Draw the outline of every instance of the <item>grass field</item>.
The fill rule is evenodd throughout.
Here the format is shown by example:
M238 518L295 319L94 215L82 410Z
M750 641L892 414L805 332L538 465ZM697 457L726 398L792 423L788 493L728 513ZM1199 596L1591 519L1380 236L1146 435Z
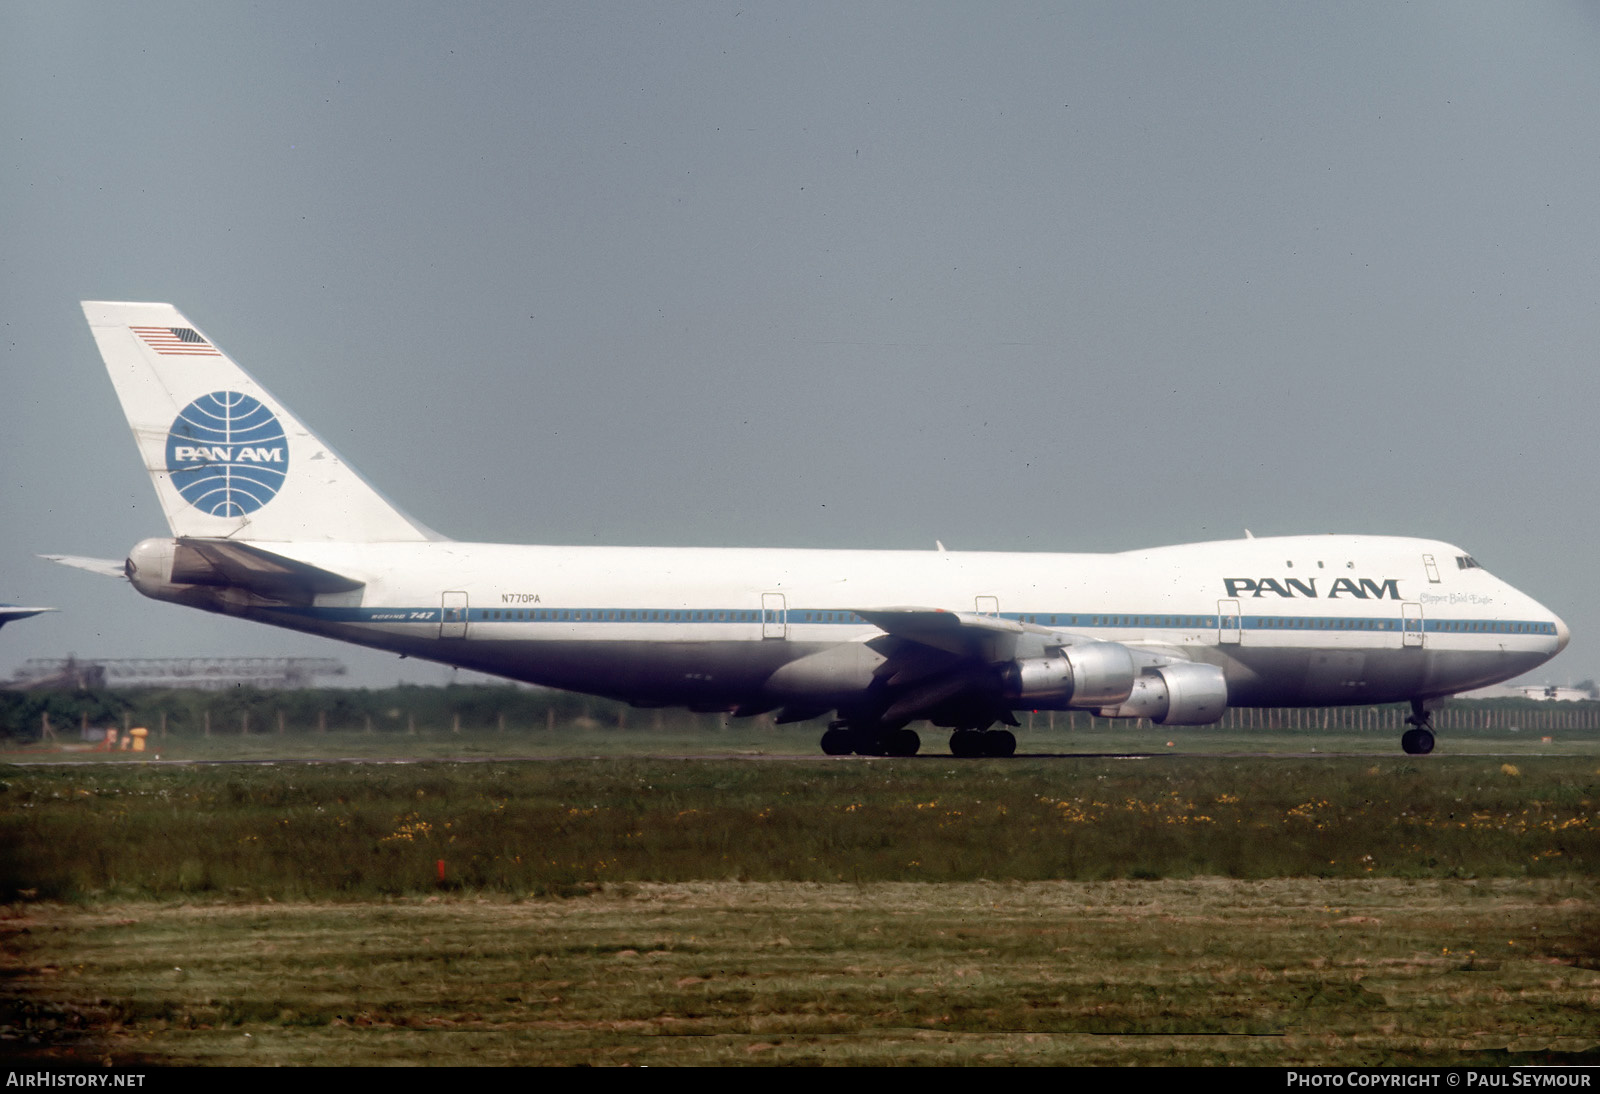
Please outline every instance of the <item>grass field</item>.
M76 765L0 768L0 894L6 902L0 1050L17 1058L152 1062L731 1063L1498 1063L1541 1058L1593 1062L1600 1047L1599 759L1592 755L1238 756L1167 753L1132 760L1098 756L1000 761L822 759L654 759L623 754L597 760L293 766ZM448 736L458 755L493 752L494 732ZM705 753L771 752L702 737ZM387 741L394 751L439 740L421 734ZM578 740L630 738L626 731L590 731Z
M1595 1063L1600 975L1552 952L1572 948L1593 909L1593 889L1565 881L1195 881L820 885L729 881L621 885L569 900L418 899L348 905L220 902L26 907L6 921L8 1054L14 1059L199 1064L731 1064L1420 1064Z

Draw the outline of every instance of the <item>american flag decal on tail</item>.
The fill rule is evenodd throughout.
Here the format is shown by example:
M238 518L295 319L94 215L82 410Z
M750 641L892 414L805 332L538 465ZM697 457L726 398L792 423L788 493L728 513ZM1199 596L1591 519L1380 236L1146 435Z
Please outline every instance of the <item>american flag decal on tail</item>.
M135 326L130 328L144 343L161 355L176 355L189 356L194 355L221 356L220 352L193 329L144 326Z

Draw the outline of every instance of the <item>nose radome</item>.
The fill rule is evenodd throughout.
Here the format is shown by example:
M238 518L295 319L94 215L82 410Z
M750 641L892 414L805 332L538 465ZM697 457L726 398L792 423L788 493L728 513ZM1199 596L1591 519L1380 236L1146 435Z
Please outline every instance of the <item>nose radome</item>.
M1570 631L1567 625L1558 617L1553 617L1558 638L1558 653L1566 648L1570 640Z

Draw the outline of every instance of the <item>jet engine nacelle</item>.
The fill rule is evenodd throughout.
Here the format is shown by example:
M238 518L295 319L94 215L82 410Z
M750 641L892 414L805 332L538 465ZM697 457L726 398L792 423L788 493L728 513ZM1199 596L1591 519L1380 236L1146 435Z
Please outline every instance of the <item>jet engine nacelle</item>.
M1100 712L1103 717L1148 718L1160 725L1194 725L1214 723L1220 719L1228 706L1227 684L1222 670L1212 664L1178 663L1160 666L1138 677L1133 683L1130 695L1118 705L1105 707Z
M1020 659L1007 666L1005 674L1005 697L1020 707L1066 709L1093 709L1123 702L1130 696L1137 678L1131 651L1119 644L1101 642L1063 648L1052 656Z

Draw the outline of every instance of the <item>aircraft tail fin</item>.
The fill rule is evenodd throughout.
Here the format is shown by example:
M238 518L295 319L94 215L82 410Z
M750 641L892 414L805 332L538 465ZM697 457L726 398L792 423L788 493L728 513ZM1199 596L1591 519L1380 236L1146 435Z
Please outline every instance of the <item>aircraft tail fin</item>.
M360 542L433 540L440 537L399 510L169 303L85 302L82 306L174 536L286 542L313 540Z

